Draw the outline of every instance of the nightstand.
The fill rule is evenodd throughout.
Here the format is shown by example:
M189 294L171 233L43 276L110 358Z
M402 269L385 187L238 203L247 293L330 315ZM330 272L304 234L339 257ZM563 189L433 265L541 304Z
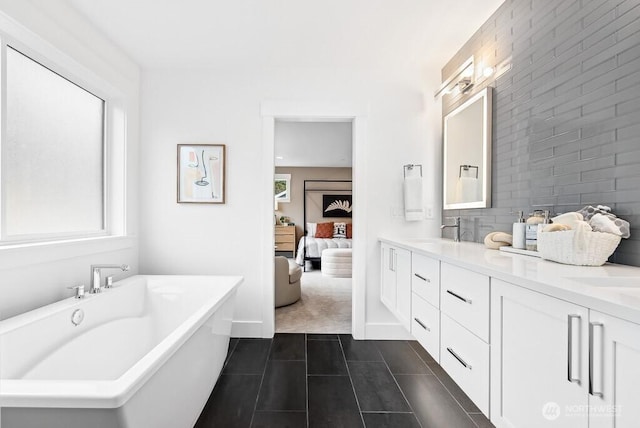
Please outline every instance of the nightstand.
M294 259L296 255L296 237L295 226L289 226L275 225L275 251L280 252L291 252Z

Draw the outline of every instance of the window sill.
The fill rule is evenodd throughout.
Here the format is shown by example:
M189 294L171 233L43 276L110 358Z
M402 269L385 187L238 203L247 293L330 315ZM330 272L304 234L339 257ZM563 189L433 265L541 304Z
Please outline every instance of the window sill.
M22 244L0 246L0 270L20 267L35 264L51 262L94 254L110 252L133 248L137 242L137 238L133 236L105 236L89 238Z

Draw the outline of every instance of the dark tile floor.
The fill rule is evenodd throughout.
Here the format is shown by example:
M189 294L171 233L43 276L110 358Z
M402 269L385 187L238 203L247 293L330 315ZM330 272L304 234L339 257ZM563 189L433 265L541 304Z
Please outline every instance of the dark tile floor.
M413 341L355 341L350 335L276 334L274 339L232 339L225 367L197 423L195 428L258 428L337 427L397 428L412 427L435 428L484 428L493 426L457 385L419 344Z

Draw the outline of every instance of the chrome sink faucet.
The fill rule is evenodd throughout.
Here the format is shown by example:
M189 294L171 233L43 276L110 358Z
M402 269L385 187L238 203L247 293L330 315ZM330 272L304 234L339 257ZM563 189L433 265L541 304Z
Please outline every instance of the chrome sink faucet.
M451 218L455 221L453 225L447 225L445 224L441 225L441 229L450 228L454 228L454 236L453 241L456 242L460 242L460 223L461 219L459 216L457 217L445 217L445 219L449 219Z
M91 265L91 284L89 292L93 294L102 292L101 275L101 269L119 269L123 271L128 271L130 266L125 264L121 265L98 264L96 265Z

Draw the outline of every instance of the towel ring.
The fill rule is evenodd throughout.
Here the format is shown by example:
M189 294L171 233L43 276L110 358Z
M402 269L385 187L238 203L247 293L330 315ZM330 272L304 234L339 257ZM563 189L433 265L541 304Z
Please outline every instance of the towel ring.
M416 167L418 167L420 170L420 177L422 177L422 165L420 164L405 164L403 168L403 174L405 179L407 175L407 170L410 171L411 171Z
M459 178L463 176L462 175L463 170L465 171L469 171L469 169L475 168L475 177L477 180L478 176L479 168L478 166L468 165L460 165L459 174Z

